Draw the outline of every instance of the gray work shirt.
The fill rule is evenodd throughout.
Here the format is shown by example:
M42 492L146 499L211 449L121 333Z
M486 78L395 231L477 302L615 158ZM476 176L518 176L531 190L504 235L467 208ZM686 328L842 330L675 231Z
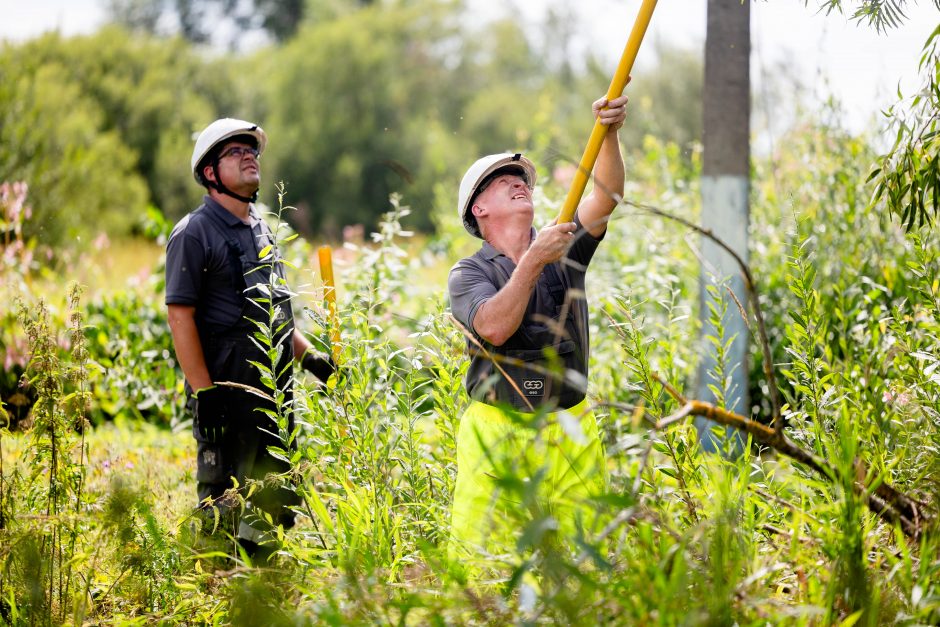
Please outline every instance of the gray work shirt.
M595 238L583 229L576 215L577 228L575 240L562 260L543 270L532 293L519 329L500 347L493 346L476 333L473 322L479 307L498 292L508 281L516 264L486 241L477 253L460 261L451 269L448 282L451 310L456 320L475 336L486 352L510 358L501 364L516 386L506 382L506 378L486 355L468 340L468 350L471 360L464 383L471 398L490 403L508 403L525 412L547 402L569 407L584 399L589 355L589 332L585 291L585 276L587 267L603 237ZM569 370L580 376L579 390L566 389L571 381L555 384L553 391L544 374L554 356ZM543 350L552 346L556 355L546 355Z
M245 286L240 265L234 266L228 241L237 242L246 257L257 260L259 252L274 241L271 232L252 204L249 211L249 222L245 223L207 195L201 207L187 215L176 224L167 242L166 267L166 304L196 306L196 323L202 337L227 330L241 323L246 302Z

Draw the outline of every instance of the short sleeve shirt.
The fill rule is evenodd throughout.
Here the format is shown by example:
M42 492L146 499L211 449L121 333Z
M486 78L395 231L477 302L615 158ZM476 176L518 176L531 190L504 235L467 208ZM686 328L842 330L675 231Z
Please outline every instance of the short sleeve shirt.
M476 334L473 323L480 306L495 295L508 280L515 268L515 263L485 241L477 253L460 261L451 269L448 282L451 310L456 320L475 336L489 352L500 352L499 348L492 346ZM575 221L577 228L575 240L564 257L554 267L566 290L565 296L573 309L575 328L572 335L583 361L581 370L586 376L589 353L589 330L587 322L587 305L585 297L585 278L587 267L604 235L596 239L583 228L576 214ZM547 317L556 318L558 300L557 295L552 294L551 270L545 268L537 281L519 329L504 345L523 346L527 344L525 328ZM476 383L486 378L493 368L490 360L471 351L471 362L467 375L467 388L472 397ZM546 345L529 346L530 350L542 350Z
M234 268L228 241L236 241L246 255L257 260L259 252L273 241L270 230L251 205L248 224L242 221L209 196L205 196L203 205L183 218L174 228L167 243L166 266L166 304L196 306L196 322L201 334L229 329L241 321L246 301L242 279L238 278L241 271Z

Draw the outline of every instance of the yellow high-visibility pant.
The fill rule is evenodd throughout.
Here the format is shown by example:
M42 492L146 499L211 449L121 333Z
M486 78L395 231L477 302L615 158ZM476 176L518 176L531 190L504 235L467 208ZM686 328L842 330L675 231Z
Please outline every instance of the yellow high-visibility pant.
M457 441L457 475L452 509L450 555L457 560L475 556L496 556L513 551L519 536L530 522L552 518L557 524L558 538L573 538L578 524L589 534L598 531L596 512L589 499L604 492L607 485L606 461L595 418L585 400L568 410L566 430L559 421L559 412L549 414L539 430L525 425L535 417L531 414L511 414L493 406L473 401L461 418Z

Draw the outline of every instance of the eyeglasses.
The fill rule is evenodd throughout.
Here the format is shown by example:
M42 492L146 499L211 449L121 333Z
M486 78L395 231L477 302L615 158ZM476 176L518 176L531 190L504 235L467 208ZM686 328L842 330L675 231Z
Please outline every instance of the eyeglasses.
M260 153L258 149L249 147L234 146L224 152L219 156L220 160L228 157L233 156L240 159L247 155L250 155L257 159Z

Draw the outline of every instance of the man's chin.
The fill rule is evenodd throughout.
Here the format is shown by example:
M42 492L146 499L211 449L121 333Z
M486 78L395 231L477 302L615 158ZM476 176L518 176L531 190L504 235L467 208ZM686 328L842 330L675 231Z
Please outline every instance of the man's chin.
M248 197L252 197L260 189L260 185L246 185L235 188L231 190L241 196Z

